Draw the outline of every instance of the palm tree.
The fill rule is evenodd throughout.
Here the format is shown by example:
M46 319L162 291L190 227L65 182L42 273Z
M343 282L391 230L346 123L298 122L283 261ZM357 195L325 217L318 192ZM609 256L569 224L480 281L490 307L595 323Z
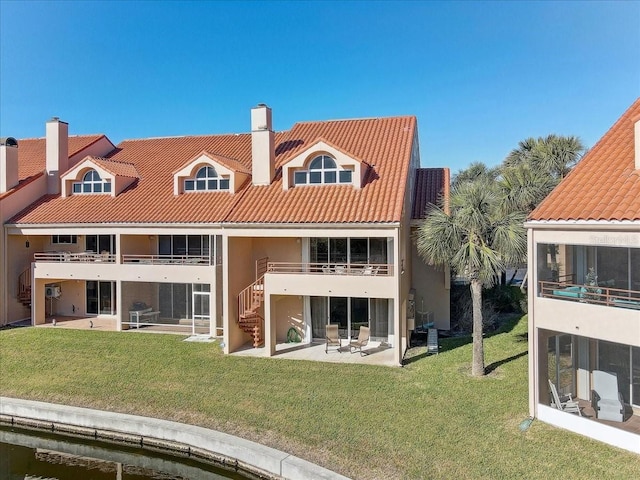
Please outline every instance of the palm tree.
M545 137L536 138L531 137L519 142L518 147L510 152L503 162L503 167L510 167L527 164L532 168L540 170L554 179L556 184L566 176L581 158L586 150L580 139L575 136L560 136L553 133Z
M472 162L467 169L458 171L454 176L452 180L452 186L462 183L480 179L484 179L488 181L495 180L499 174L499 167L490 168L481 162Z
M481 376L485 374L483 341L482 288L492 285L497 275L510 265L515 265L522 261L526 252L526 233L523 225L524 213L517 211L506 213L500 209L500 194L494 183L481 178L477 180L459 183L453 187L449 200L449 213L439 207L434 208L418 230L416 241L418 252L428 263L445 267L449 266L456 272L461 273L469 278L472 300L473 322L473 343L472 376Z

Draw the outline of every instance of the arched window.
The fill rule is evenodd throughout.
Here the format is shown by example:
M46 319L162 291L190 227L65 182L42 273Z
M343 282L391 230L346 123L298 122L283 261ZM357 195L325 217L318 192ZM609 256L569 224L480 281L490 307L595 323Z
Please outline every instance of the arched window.
M97 171L92 169L87 172L83 177L81 182L75 182L73 185L73 194L86 193L111 193L111 182L102 179Z
M340 184L352 183L352 171L338 168L334 159L326 155L321 155L314 158L309 164L308 170L299 170L294 173L294 182L296 185L317 184L331 184L342 183Z
M214 167L212 166L203 166L196 173L195 178L185 179L184 188L185 186L185 191L206 191L225 190L229 190L229 179L225 178L219 177Z

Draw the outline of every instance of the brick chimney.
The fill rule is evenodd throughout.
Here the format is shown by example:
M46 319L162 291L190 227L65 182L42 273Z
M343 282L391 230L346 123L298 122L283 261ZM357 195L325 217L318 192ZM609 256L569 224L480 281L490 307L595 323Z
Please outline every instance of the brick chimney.
M50 194L59 194L61 189L60 175L68 169L68 123L61 121L58 117L54 117L46 123L46 158L47 192Z
M270 185L275 173L275 145L274 134L272 126L272 110L266 104L259 104L251 110L252 161L252 183L255 185Z
M18 184L19 180L18 169L18 144L15 138L11 137L4 138L0 138L0 194L5 193Z

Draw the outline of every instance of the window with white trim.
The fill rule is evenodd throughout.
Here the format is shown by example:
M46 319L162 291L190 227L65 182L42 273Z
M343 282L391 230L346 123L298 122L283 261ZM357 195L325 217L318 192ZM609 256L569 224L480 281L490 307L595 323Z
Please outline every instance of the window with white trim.
M100 176L97 171L92 169L85 173L81 182L73 182L73 193L76 194L105 193L111 193L111 182L107 180L103 180Z
M194 178L184 179L184 191L206 191L229 190L230 186L230 182L229 178L220 177L213 166L202 166L197 172Z
M294 172L294 185L338 184L352 184L352 170L342 169L337 166L335 160L331 157L327 155L319 155L310 162L307 170L299 170Z

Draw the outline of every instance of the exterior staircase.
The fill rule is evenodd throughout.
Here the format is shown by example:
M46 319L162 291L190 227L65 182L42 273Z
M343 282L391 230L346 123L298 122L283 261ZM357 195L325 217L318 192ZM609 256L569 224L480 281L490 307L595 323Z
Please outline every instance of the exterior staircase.
M29 268L20 274L18 278L18 293L17 297L20 302L27 308L31 308L31 272Z
M242 291L238 297L238 324L243 331L251 335L253 339L253 347L257 348L264 343L264 318L261 314L262 308L264 301L264 277L267 267L268 258L266 257L256 261L256 281L251 284Z

